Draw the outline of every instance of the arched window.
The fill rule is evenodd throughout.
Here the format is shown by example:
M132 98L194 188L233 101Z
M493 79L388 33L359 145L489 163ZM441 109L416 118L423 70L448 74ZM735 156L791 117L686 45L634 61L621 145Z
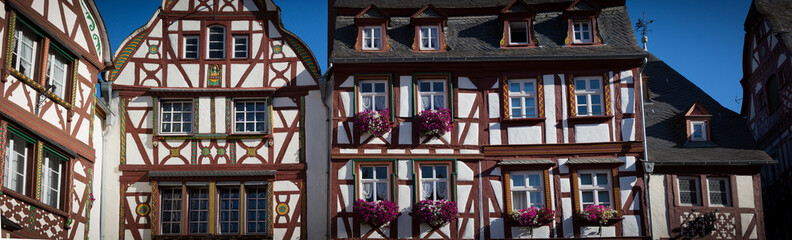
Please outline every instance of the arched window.
M213 59L220 59L225 58L225 28L222 26L210 26L208 29L208 58Z

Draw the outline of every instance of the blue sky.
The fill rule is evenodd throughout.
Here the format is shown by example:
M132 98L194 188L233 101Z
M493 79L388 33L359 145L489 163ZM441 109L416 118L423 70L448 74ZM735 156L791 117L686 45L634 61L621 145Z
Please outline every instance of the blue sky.
M741 64L744 34L743 25L751 0L720 0L717 5L710 1L694 1L672 0L665 1L649 0L628 0L627 5L633 23L645 12L646 18L656 20L651 26L652 32L649 33L649 50L696 84L727 108L739 111L740 105L734 100L742 97L742 91L739 81L742 77ZM312 49L323 71L327 69L327 2L318 0L274 0L280 6L285 27L299 36ZM113 52L131 32L145 24L162 2L155 0L134 1L133 5L126 1L98 0L97 4L107 26Z

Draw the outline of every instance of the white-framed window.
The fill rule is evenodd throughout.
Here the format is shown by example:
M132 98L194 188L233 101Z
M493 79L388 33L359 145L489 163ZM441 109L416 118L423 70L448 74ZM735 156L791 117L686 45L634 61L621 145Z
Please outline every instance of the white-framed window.
M239 100L234 100L235 123L235 132L240 133L267 133L268 129L268 106L265 100L258 100L250 99L248 100L243 99Z
M233 35L234 45L234 58L246 58L248 57L248 53L249 39L247 35L235 35L234 37Z
M448 165L420 165L420 200L447 200L450 198L449 185L449 172Z
M707 178L709 199L709 204L715 206L729 206L731 202L730 185L729 178L723 177L711 177Z
M439 50L439 26L420 26L419 29L420 50Z
M383 80L369 80L365 81L359 81L360 95L360 104L359 106L361 111L370 110L383 110L387 108L387 81Z
M689 206L701 206L701 192L699 178L697 177L688 177L680 176L678 178L679 200L680 205Z
M510 191L512 203L511 202L512 211L516 211L521 209L525 209L529 207L533 207L544 208L544 195L543 172L539 171L520 171L518 172L510 172Z
M591 21L589 20L584 20L582 21L573 21L573 28L574 36L573 43L591 43L593 38L592 37L592 32Z
M49 51L49 57L46 75L46 84L52 86L51 91L56 95L61 98L65 98L66 89L68 76L68 67L69 61L64 57L54 51Z
M441 108L447 108L446 95L446 87L445 89L446 81L444 80L419 80L418 83L418 104L421 110L429 110L427 109L437 110Z
M707 139L706 130L706 126L704 121L691 121L690 124L690 139L693 141L706 141Z
M22 24L16 24L16 32L14 36L15 39L11 67L15 69L24 75L30 78L34 78L35 68L37 61L36 57L38 54L37 49L40 36Z
M221 26L210 26L208 29L208 58L213 59L220 59L225 58L225 28Z
M199 53L200 37L197 35L185 35L184 38L184 58L189 59L198 59L199 57Z
M42 167L42 180L41 193L42 195L41 200L46 204L59 209L60 203L60 197L62 190L62 178L64 161L61 158L54 156L50 153L44 153L44 161Z
M208 233L209 213L209 198L208 189L204 187L190 187L188 190L188 199L189 197L188 206L188 232L191 234L197 234Z
M366 26L362 28L362 44L363 42L362 49L365 50L382 50L382 26Z
M386 200L390 199L389 192L389 167L384 165L364 165L360 167L360 190L361 188L360 197L366 201L370 202Z
M575 86L576 107L577 111L576 115L581 116L595 116L604 115L602 87L602 82L600 78L575 78Z
M222 187L218 187L219 197L219 216L218 220L220 225L219 234L239 234L240 206L240 194L239 187L228 187L224 186Z
M261 185L257 186L246 183L246 204L247 212L245 216L246 220L246 233L255 234L264 234L268 233L269 229L267 220L270 213L269 207L266 205L269 197L266 185Z
M598 171L588 170L590 171L578 171L578 182L581 207L585 207L591 205L602 205L612 207L612 186L610 172L602 170Z
M167 134L190 133L192 132L193 110L192 101L180 101L177 100L173 101L161 101L161 122L160 133Z
M162 206L161 207L161 230L162 234L179 234L181 230L182 191L181 187L163 187L161 191Z
M23 195L25 194L26 183L27 179L26 177L29 153L31 153L32 145L21 137L9 131L7 136L6 145L6 149L4 179L3 186Z
M524 21L519 21L515 22L509 22L509 44L528 44L529 40L528 22Z
M509 98L510 118L532 118L537 117L537 104L536 81L532 79L527 80L509 80L508 86L509 90Z

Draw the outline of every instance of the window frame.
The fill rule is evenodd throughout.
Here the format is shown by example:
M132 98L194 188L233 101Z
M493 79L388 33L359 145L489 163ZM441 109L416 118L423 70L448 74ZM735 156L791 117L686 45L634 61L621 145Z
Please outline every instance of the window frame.
M14 45L11 52L10 52L12 60L10 64L9 63L10 68L17 70L21 75L26 76L31 79L35 79L37 74L38 65L41 60L38 55L41 52L39 48L40 42L45 42L45 37L38 33L33 27L18 18L15 20L23 25L16 25L14 31ZM21 41L20 36L25 36L24 40L30 40L32 44L30 52L30 60L26 61L30 66L29 74L22 71L21 63L23 62L24 58L17 51L21 44L29 45ZM30 33L30 37L26 35Z
M690 121L689 128L690 126L690 138L689 136L690 141L708 141L707 121ZM696 131L695 130L696 126L701 126L701 136L702 137L698 138L695 136Z
M697 176L677 176L675 181L677 192L676 202L681 206L703 206L703 193L701 187L701 181L700 183L701 178ZM681 180L693 180L694 182L693 186L697 187L695 191L695 197L698 203L683 203L681 196L682 191L681 186Z
M539 192L541 201L538 208L546 208L548 205L548 200L546 199L545 184L545 178L546 174L544 170L515 170L513 171L509 171L506 177L506 181L508 202L508 211L513 212L519 210L515 206L515 202L514 191L522 191L528 193L525 195L526 205L530 207L537 205L531 203L530 194L532 192ZM539 175L539 186L533 189L529 187L528 180L529 175ZM519 175L524 177L525 187L521 188L514 186L514 182L512 179L515 175Z
M159 99L158 111L158 128L157 135L190 135L194 134L194 130L195 124L194 120L195 108L194 101L190 99ZM189 131L183 131L177 132L171 131L165 132L163 127L165 123L172 124L177 123L181 124L181 129L184 129L184 124L189 122L184 120L184 114L189 113L186 111L181 109L181 118L180 122L175 122L173 119L173 115L171 115L171 120L167 123L164 118L165 114L164 107L165 103L181 103L183 108L184 104L190 104L191 108L189 111L190 116L189 120L190 126ZM168 114L177 114L172 109Z
M214 25L207 26L206 36L207 42L207 52L206 59L211 60L217 60L226 59L226 55L227 51L226 47L228 32L225 26L217 24L212 24ZM219 34L217 33L212 33L212 29L222 29L222 40L220 42L211 40L213 34ZM215 43L219 43L222 48L220 49L214 49L212 46L213 41ZM221 55L220 57L212 57L212 52L220 51Z
M416 110L419 112L425 110L422 105L423 101L422 102L421 98L426 95L430 96L431 101L429 109L436 110L440 108L433 106L435 105L434 98L436 96L442 96L444 99L444 106L441 108L452 109L449 105L449 85L446 79L428 78L423 79L417 79L415 88L417 93L416 103L417 107ZM425 83L423 82L428 82L431 90L429 92L425 92L421 90L421 83ZM443 89L442 93L435 91L434 84L439 82L443 84Z
M250 54L250 38L248 35L244 34L232 34L233 51L233 55L232 58L235 59L248 59ZM244 47L244 56L239 56L236 54L240 53L237 49L237 48L240 43L238 42L241 38L245 40Z
M232 101L233 115L232 126L232 134L242 134L265 135L271 133L271 120L272 122L271 112L272 108L270 103L271 99L269 98L234 98ZM256 104L262 103L265 107L264 114L264 131L238 131L237 128L238 121L236 115L239 113L236 106L238 102L252 102ZM255 120L253 121L254 127L259 121ZM254 108L254 114L260 112ZM249 123L247 120L243 120L243 124ZM247 116L247 112L245 110L245 116Z
M571 84L573 85L574 91L574 95L571 97L574 97L574 116L591 116L595 117L608 116L607 109L608 100L605 96L604 92L604 88L609 86L604 83L601 77L574 77ZM579 89L577 85L577 81L584 81L586 84L586 89ZM595 105L599 105L602 111L597 114L593 113L593 108ZM582 106L578 98L581 95L586 97L586 104ZM591 81L596 81L598 85L599 89L591 89ZM598 104L593 104L592 101L594 95L598 96L600 103ZM580 114L579 107L585 106L587 110L586 114Z
M51 90L52 93L61 98L65 100L68 87L68 81L70 69L69 70L70 65L68 60L60 54L55 53L57 52L50 51L48 55L47 70L45 76L45 88L49 85L54 85L55 89ZM58 79L54 78L54 72L56 68L62 69L62 77L59 82ZM61 64L62 68L57 66L56 64ZM49 82L54 79L53 84ZM60 85L61 89L58 89L58 85ZM60 84L57 83L60 82Z
M594 43L594 29L593 31L594 25L592 19L575 19L571 21L572 41L573 44L589 44ZM589 34L589 39L584 39L583 36L584 32ZM583 28L583 24L588 25L588 30L584 31ZM575 34L580 33L580 38L579 40ZM576 30L577 27L580 27L580 30Z
M508 99L508 110L507 114L509 119L527 119L536 118L540 117L539 96L538 87L539 81L536 79L509 79L507 82L508 87L507 91ZM512 114L514 109L514 105L513 102L514 98L519 98L521 103L521 107L520 107L522 115L521 117L516 117ZM528 116L526 113L528 109L526 105L527 99L525 98L533 98L533 102L534 116ZM525 83L533 83L532 93L525 92ZM511 86L514 84L518 84L520 87L520 92L512 92Z
M184 34L183 37L183 53L182 58L185 59L193 59L195 60L200 59L201 55L201 42L200 40L201 38L199 34ZM192 46L187 42L190 40L194 40L196 41L195 46L195 57L190 57L187 55L193 52L189 51L188 47Z
M163 185L160 189L160 199L159 218L157 223L160 227L160 235L180 235L183 233L181 231L184 226L185 219L182 217L184 209L183 207L185 203L184 199L184 195L182 185ZM178 216L178 220L176 221L171 220L171 221L166 222L162 219L166 212L172 214L172 216ZM171 189L171 193L178 193L179 195L178 199L174 198L166 198L165 191L167 191ZM178 206L178 209L165 209L165 201L171 201L172 206ZM165 224L169 224L171 232L164 232ZM173 224L178 224L178 227L176 228L177 232L172 232L173 228Z
M383 42L384 36L383 27L380 25L367 25L360 27L361 31L360 36L361 44L360 48L364 51L378 51L383 50L384 40ZM373 45L371 47L367 47L365 43L369 42ZM366 33L370 33L372 35L367 38ZM376 37L376 33L379 33L379 38ZM380 44L377 47L376 43Z
M363 99L367 97L371 97L372 103L371 101L372 109L370 110L376 110L376 102L375 100L377 96L385 97L385 109L390 109L389 86L389 80L381 80L367 79L365 80L359 80L357 83L358 91L358 102L357 106L358 112L369 110L364 108L363 103ZM372 92L363 92L363 84L371 84ZM383 84L384 90L382 93L376 91L376 85Z
M776 74L772 74L765 82L765 89L764 94L766 95L765 99L767 102L766 104L770 113L774 112L782 105L781 100L781 85L778 78ZM775 85L771 85L772 82Z
M242 197L244 197L240 190L240 184L236 184L222 185L219 182L216 187L217 191L217 228L216 230L218 235L239 235L242 228L241 224L242 220ZM223 194L227 192L227 193L231 194L235 193L237 194L235 198L236 202L236 209L228 209L224 209L223 202L225 200L229 201L229 208L231 207L231 202L235 200L233 196L225 197L224 199ZM236 223L237 232L223 232L222 230L224 226L222 225L227 224L230 228L233 223ZM229 220L223 220L222 216L224 212L229 212ZM230 220L231 216L235 211L237 220Z
M441 29L439 25L418 25L417 28L418 36L417 40L418 40L417 44L420 51L435 51L442 50L440 46L442 44L440 39L441 33ZM426 38L429 45L428 47L423 47L423 39ZM424 36L423 29L427 29L428 36ZM436 36L432 37L432 29L434 29L436 33ZM433 48L432 43L436 44Z
M185 219L187 226L187 234L192 235L202 235L209 234L209 230L211 222L210 212L211 208L209 206L211 202L211 199L209 186L204 185L198 186L192 186L188 185L186 189L187 191L187 199L188 197L186 212L187 210L187 219ZM201 224L206 224L206 232L193 232L192 224L198 224L198 230L201 231ZM195 209L193 209L193 201L199 201L199 205L201 201L206 201L206 208L204 209L199 206ZM197 197L195 200L192 196L192 191L199 190L199 195L205 193L205 197ZM191 217L193 213L198 213L198 220L192 221ZM201 220L200 213L205 212L207 217L206 220Z
M418 194L416 196L418 200L455 200L454 196L452 193L452 188L455 186L452 186L452 165L448 163L439 163L436 162L432 163L422 163L418 164L417 179L417 185L416 189ZM433 183L433 190L431 199L425 198L423 195L423 183L426 181ZM437 194L437 190L438 183L444 183L446 186L446 197L442 199L438 199ZM431 178L423 178L423 167L427 166L432 168L433 173ZM446 178L438 178L436 172L437 174L437 167L442 167L440 166L446 167Z
M730 207L734 204L732 203L731 188L731 182L729 177L707 177L706 182L708 201L708 205L711 207ZM726 204L714 203L713 204L712 197L713 192L710 188L711 180L723 181L725 185L725 191L723 192L725 195Z
M253 232L247 227L251 221L248 214L251 210L249 207L251 206L250 202L251 198L249 193L251 189L259 190L268 194L264 199L258 197L254 197L254 200L263 200L269 204L262 209L256 208L254 211L258 212L263 211L269 216L272 217L274 213L272 209L272 197L271 184L268 183L264 184L253 184L245 183L244 188L244 197L245 205L244 212L245 210L243 225L244 223L244 234L249 235L263 235L272 234L272 222L269 222L268 217L263 220L266 226L265 232ZM263 222L260 220L256 219L252 221L255 223Z
M508 46L522 46L529 45L532 43L531 34L531 23L530 19L525 19L521 20L507 21L505 23L507 30L508 36L506 40L508 44ZM514 36L514 32L512 31L513 27L514 26L511 25L515 23L520 23L524 24L525 28L525 33L526 41L522 42L516 42L512 41Z
M393 193L392 185L394 172L393 169L393 164L385 162L369 162L367 163L362 163L357 166L355 172L358 177L356 177L357 182L356 186L359 191L357 191L356 199L362 199L368 202L368 199L365 199L363 195L364 184L369 183L373 183L372 187L373 186L376 188L377 183L385 183L386 189L386 194L385 198L381 199L377 199L376 191L372 192L374 198L373 202L384 201L382 200L390 201L394 201L395 197ZM372 168L373 172L372 179L365 179L362 172L364 168ZM376 169L381 167L385 167L385 179L377 179L377 173Z
M57 209L61 209L64 204L64 196L66 189L65 184L67 175L66 170L68 164L68 160L59 156L55 153L49 150L45 150L43 153L43 159L41 167L41 197L40 202ZM54 203L49 202L48 196L53 193L57 195ZM53 187L50 182L53 176L57 181L57 186ZM51 164L56 164L53 169Z
M611 170L594 169L576 170L577 177L576 178L577 191L579 202L578 206L581 210L588 204L583 202L583 191L593 191L593 203L589 205L601 205L604 203L599 199L600 191L607 191L609 197L608 206L615 210L619 209L618 204L616 201L616 192L614 186L613 178ZM592 185L586 185L582 184L582 174L590 174L592 177ZM607 185L600 185L597 179L597 174L606 174Z
M33 180L28 176L32 176L34 168L37 168L34 164L35 147L35 143L26 139L25 136L16 133L12 130L7 131L5 142L6 146L0 146L6 148L5 156L0 156L5 158L3 181L3 187L23 195L30 194L31 182L27 180ZM11 162L11 154L20 154L13 149L18 139L24 146L24 154L21 155L22 159L17 159L21 156L17 156L16 161ZM13 177L17 182L22 180L21 189L18 190L9 185ZM21 164L23 171L20 173L13 168L17 167ZM12 174L18 175L14 178ZM16 163L13 167L11 163Z

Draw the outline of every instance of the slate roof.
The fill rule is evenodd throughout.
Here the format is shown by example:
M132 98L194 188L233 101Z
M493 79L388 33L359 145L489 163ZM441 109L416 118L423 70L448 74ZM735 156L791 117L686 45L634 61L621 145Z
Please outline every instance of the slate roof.
M22 230L22 227L16 223L15 223L11 220L3 216L2 215L0 222L0 224L3 230L12 231Z
M779 33L788 50L792 50L792 1L788 0L754 0L746 20L746 31L747 29L747 24L759 14L764 15L770 22L774 33Z
M654 55L650 55L648 62L643 73L649 77L648 84L651 100L645 103L647 146L648 161L661 165L750 165L771 163L772 159L763 151L758 148L744 120L739 114L724 107L717 102L694 84ZM712 114L711 121L711 132L712 142L687 144L684 118L685 113L697 100Z
M567 24L562 16L562 10L550 12L537 12L534 21L534 32L539 48L521 48L501 49L499 43L503 35L503 28L498 14L465 16L448 16L447 27L444 32L448 48L446 52L412 52L413 36L409 16L391 16L387 34L391 52L359 52L354 49L357 36L357 28L354 23L354 16L340 15L335 18L335 30L330 62L334 63L353 62L398 62L421 61L479 61L486 60L501 61L524 60L585 59L617 58L624 59L642 59L645 55L638 45L633 32L630 19L625 6L603 8L597 20L600 34L603 42L603 46L571 47L564 47L567 28ZM445 0L435 1L421 0L385 1L379 0L375 5L379 8L412 8L417 10L429 3L438 8L468 8L491 7L505 8L511 1L504 0L486 1L475 1ZM370 0L339 0L333 6L363 9L374 2ZM573 2L569 0L534 0L527 3L562 2Z

